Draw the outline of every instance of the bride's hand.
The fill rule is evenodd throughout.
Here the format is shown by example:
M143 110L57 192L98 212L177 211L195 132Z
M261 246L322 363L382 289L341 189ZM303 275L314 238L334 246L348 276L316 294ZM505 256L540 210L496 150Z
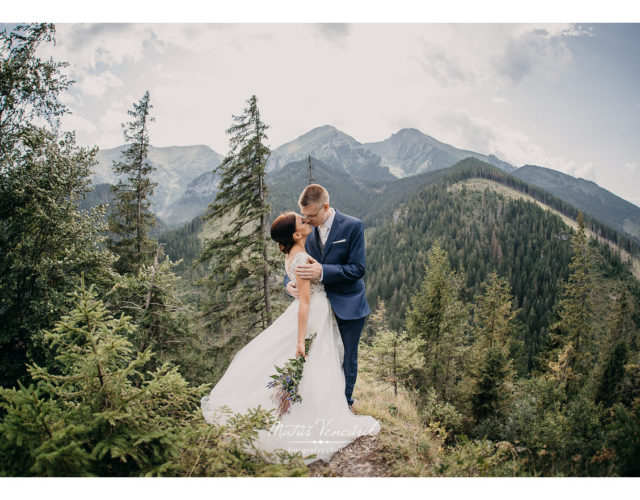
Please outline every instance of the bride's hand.
M296 286L295 282L289 282L286 287L286 290L289 295L296 299L299 298L299 293L296 287Z
M306 361L307 357L307 356L305 352L305 345L304 340L303 342L299 342L297 345L295 356L296 359L299 355L303 355L303 356Z

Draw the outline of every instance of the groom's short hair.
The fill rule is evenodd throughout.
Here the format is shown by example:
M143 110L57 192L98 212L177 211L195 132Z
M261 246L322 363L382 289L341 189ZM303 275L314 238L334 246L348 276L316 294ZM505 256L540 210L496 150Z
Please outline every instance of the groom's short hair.
M299 198L298 202L300 206L317 205L329 204L329 194L327 190L322 186L318 184L310 184L304 189Z

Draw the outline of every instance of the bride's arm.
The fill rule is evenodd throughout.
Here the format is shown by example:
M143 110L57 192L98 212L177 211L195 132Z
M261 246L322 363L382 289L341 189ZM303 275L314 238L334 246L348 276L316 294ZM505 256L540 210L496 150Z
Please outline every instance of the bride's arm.
M305 341L307 326L310 304L310 280L304 279L298 277L296 282L299 293L298 325L298 331L297 346L295 356L296 358L299 354L303 354L306 360L305 345Z

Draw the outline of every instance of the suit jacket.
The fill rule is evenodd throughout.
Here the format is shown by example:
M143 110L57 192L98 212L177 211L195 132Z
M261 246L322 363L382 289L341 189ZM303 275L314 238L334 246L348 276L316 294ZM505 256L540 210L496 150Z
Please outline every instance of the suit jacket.
M322 281L328 298L337 317L346 320L363 318L370 314L370 310L366 297L363 278L365 274L365 253L364 230L363 224L359 219L343 214L336 210L335 216L323 250L321 252L319 231L316 227L307 237L305 248L308 254L322 264L323 272L323 277ZM285 275L285 287L289 280Z

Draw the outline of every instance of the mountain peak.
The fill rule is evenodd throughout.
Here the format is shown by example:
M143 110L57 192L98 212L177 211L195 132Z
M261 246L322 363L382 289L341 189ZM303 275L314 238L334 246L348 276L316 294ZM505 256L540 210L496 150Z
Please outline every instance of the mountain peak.
M392 134L388 140L394 142L398 142L411 143L429 141L433 139L419 130L414 128L404 128L393 134Z
M392 135L393 136L399 136L401 135L405 136L409 136L426 137L426 134L415 128L401 128L397 133Z
M313 139L330 137L332 136L345 138L350 142L360 144L354 138L343 132L331 125L325 125L314 128L308 132L299 137L297 140L309 140Z

